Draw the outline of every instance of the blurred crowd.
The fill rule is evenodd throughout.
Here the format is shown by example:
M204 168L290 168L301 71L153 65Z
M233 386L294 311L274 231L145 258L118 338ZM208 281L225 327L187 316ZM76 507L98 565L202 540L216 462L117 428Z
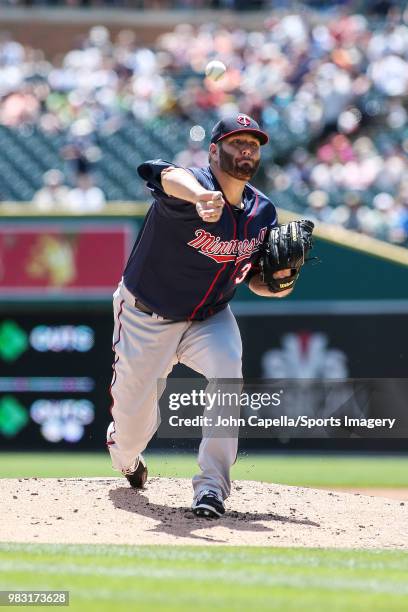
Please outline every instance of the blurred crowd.
M272 13L261 31L231 29L212 23L194 27L186 23L159 37L153 49L141 45L132 31L121 31L114 41L105 27L94 27L80 45L51 62L41 51L25 47L5 34L0 38L0 126L19 127L23 124L35 124L48 134L64 133L67 141L61 152L72 175L69 179L72 184L89 173L101 154L95 136L98 132L118 129L125 119L134 118L147 124L161 117L171 117L195 125L198 112L214 119L237 110L250 114L280 143L293 143L293 149L271 149L272 162L265 176L264 189L273 194L290 193L319 218L401 244L407 243L408 151L407 113L408 75L408 8L393 6L384 17L369 19L362 14L322 13L307 10L279 15ZM203 77L206 63L216 57L228 66L227 76L215 83ZM204 157L195 144L178 154L184 163Z
M239 11L258 10L280 7L289 7L292 0L0 0L0 4L16 6L39 6L44 5L58 7L62 6L71 7L92 7L96 8L105 6L115 8L126 8L148 10L199 9L223 9ZM324 5L324 0L311 0L311 4L316 5ZM342 0L336 0L336 3L342 3Z
M248 4L241 0L1 0L0 4L19 6L39 6L43 5L52 6L83 7L96 7L106 6L116 8L120 7L146 10L187 9L220 8L236 10L248 10ZM267 0L254 0L249 6L254 9L261 9L269 4Z
M93 178L91 173L81 173L77 175L75 187L70 188L65 183L65 178L63 173L57 169L51 169L43 175L43 186L34 194L33 201L41 212L62 211L76 214L95 213L102 211L105 206L106 202L105 196L103 192L98 186L94 185Z
M289 14L281 18L272 15L262 31L229 30L213 23L196 27L184 23L158 38L155 48L142 47L132 31L122 31L113 42L107 29L101 26L94 27L78 47L50 63L41 51L28 48L2 34L0 41L0 120L3 125L20 125L22 121L35 121L48 131L70 128L81 118L97 129L113 118L129 113L146 120L168 113L190 117L196 107L222 114L236 108L252 114L271 130L282 117L293 132L300 132L339 121L346 131L359 119L343 113L349 105L356 104L374 90L385 98L398 99L406 95L408 80L408 11L394 9L385 20L373 24L362 15L320 16L316 13ZM206 63L216 57L228 66L228 74L217 84L202 79ZM178 78L191 75L179 85ZM375 115L376 107L366 109ZM84 121L78 131L84 132Z
M269 170L269 176L274 186L277 202L282 193L288 192L289 196L297 200L306 201L306 206L302 210L305 216L316 221L341 225L348 229L398 244L408 246L408 166L407 162L408 142L408 133L402 146L385 139L360 136L352 140L343 134L336 134L320 145L315 154L303 149L296 149L290 162L282 167L273 164Z
M23 6L42 6L63 7L96 8L101 7L126 8L144 10L205 9L220 9L238 11L264 10L280 8L289 9L299 5L293 0L0 0L0 5ZM351 11L357 9L363 12L382 14L386 13L390 6L401 4L400 0L332 0L331 5L347 5ZM316 8L327 8L327 0L303 0L303 4L309 5Z

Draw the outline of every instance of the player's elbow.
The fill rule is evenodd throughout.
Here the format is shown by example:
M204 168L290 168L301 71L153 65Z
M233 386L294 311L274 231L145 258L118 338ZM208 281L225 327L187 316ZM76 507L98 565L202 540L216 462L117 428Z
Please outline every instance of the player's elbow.
M174 167L170 166L162 170L160 176L161 183L164 190L166 191L166 185L167 187L171 184L172 180L172 176L171 178L172 173L177 172L178 169Z
M162 187L166 194L170 196L177 197L181 199L188 199L186 196L186 188L193 177L190 172L183 168L170 166L170 167L163 169L161 173L161 181Z

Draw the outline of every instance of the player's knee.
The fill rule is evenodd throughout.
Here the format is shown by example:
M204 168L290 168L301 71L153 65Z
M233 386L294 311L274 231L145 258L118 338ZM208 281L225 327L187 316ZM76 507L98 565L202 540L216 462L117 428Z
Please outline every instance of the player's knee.
M218 352L216 357L213 361L210 376L212 378L240 378L242 375L242 355L240 347L232 347L226 346Z

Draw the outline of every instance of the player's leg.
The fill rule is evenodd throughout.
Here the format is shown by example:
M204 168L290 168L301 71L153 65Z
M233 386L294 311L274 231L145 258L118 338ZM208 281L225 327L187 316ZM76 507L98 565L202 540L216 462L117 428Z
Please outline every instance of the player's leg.
M241 390L242 368L242 344L238 325L229 307L203 322L195 322L185 332L178 350L179 361L204 375L209 381L207 392L223 392L239 394ZM225 499L229 496L231 487L230 478L230 468L236 460L238 441L238 428L227 428L223 430L219 428L203 428L203 438L199 449L198 462L202 472L193 478L194 495L196 499L205 489L213 490ZM239 405L223 405L216 403L211 411L211 417L215 420L220 416L232 415L239 416ZM227 385L218 383L219 379L237 379L236 384L232 381Z
M177 323L158 319L141 312L134 307L134 298L122 285L114 295L114 314L115 318L114 337L114 370L111 387L112 403L111 411L113 420L108 429L107 444L112 460L113 468L124 473L133 471L138 456L145 448L157 429L160 419L157 402L157 379L166 378L173 366L177 361L176 350L183 332L189 324L183 322Z

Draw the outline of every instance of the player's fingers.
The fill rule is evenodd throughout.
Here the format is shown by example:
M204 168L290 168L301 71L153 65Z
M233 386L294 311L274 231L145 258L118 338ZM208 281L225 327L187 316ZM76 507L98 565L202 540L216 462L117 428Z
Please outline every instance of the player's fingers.
M221 215L220 215L219 211L216 211L210 212L207 211L203 213L202 217L204 221L209 222L214 222L218 221Z
M214 201L209 201L211 202L207 202L203 207L203 210L207 211L216 212L221 214L222 211L224 206L224 202Z
M218 209L214 208L216 207L208 206L204 206L206 207L201 207L201 209L200 209L203 214L212 214L216 212L218 213Z
M197 207L204 210L210 206L210 203L207 201L203 200L199 200L197 203Z
M209 209L204 211L203 210L203 215L206 216L215 216L219 217L220 216L220 212L219 209Z
M201 202L200 200L197 205L200 210L207 212L214 212L215 210L219 211L219 209L222 209L224 204L217 201L218 202L211 201L205 202Z
M217 222L221 216L224 204L223 200L219 200L213 201L214 200L207 201L199 200L196 205L197 212L202 219L206 222Z
M222 192L213 192L212 200L215 201L222 201L222 203L226 203L224 202L224 198Z
M221 200L217 200L213 199L211 202L212 206L218 208L223 208L223 207L225 203L223 199Z
M208 202L214 200L222 200L223 196L222 192L218 191L208 191L201 194L199 200L200 201L204 202Z

